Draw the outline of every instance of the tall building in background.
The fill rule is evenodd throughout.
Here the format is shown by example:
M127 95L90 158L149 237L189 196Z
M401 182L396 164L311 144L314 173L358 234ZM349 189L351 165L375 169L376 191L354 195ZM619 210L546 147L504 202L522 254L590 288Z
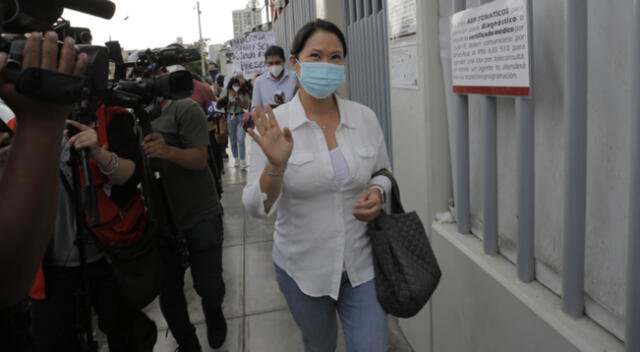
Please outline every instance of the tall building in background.
M255 27L262 24L262 19L261 12L258 7L256 11L252 5L256 5L252 2L250 2L246 9L238 10L233 11L233 15L234 37L239 37L245 33L250 31Z

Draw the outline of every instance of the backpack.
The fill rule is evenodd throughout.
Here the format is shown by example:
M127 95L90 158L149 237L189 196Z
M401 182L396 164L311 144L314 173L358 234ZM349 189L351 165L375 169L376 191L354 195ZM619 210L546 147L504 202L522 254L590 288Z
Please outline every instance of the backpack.
M108 178L100 172L96 161L89 158L89 165L92 182L96 187L96 194L99 216L99 223L89 228L106 251L125 302L131 309L141 309L153 301L159 294L163 281L163 267L158 245L157 230L148 224L143 197L138 190L122 208L113 202L105 191L103 186L108 183ZM109 147L107 128L115 115L123 113L129 114L127 110L119 107L108 107L102 104L96 112L98 139L102 146ZM82 185L86 185L81 168L80 172Z

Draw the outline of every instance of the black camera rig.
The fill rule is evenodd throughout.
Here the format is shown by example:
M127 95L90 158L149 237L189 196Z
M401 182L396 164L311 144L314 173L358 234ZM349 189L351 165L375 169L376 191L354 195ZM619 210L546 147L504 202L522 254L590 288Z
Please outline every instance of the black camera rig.
M115 5L109 0L51 0L47 1L35 0L0 0L0 50L9 53L9 59L7 65L2 71L2 79L16 83L16 90L24 95L36 98L49 103L71 103L78 100L82 92L82 79L75 76L33 68L22 70L21 63L25 39L24 34L28 32L50 30L66 8L108 19L112 17L115 11ZM78 36L87 38L86 32L84 35L81 30ZM6 37L7 33L15 37Z

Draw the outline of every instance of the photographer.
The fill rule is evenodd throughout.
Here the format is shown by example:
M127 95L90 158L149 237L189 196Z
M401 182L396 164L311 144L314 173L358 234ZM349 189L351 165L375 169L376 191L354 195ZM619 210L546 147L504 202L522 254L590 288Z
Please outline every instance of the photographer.
M0 84L0 95L16 114L20 127L13 139L12 155L7 160L3 178L0 182L0 192L3 200L0 204L0 221L2 228L0 239L0 279L2 283L0 293L0 309L13 305L26 296L50 237L57 203L58 184L56 181L60 142L66 117L70 109L69 105L48 104L22 95L15 90L14 84L3 80ZM85 54L77 58L73 48L74 43L72 39L65 40L59 60L57 60L58 52L57 35L53 32L48 32L45 37L38 33L33 33L27 41L24 50L23 68L35 67L70 74L80 74L88 64ZM0 53L0 68L4 68L7 60L7 53ZM38 221L34 221L33 214L38 214Z
M58 189L57 174L61 139L65 120L70 109L68 104L50 104L18 93L14 84L0 78L0 96L16 114L21 129L15 133L11 155L6 161L4 174L0 183L0 222L2 226L0 237L0 319L0 334L3 350L20 351L28 350L27 330L21 329L17 317L20 313L19 302L25 298L50 238L57 205ZM78 75L84 71L88 63L86 55L76 56L73 39L65 39L59 59L58 37L53 31L43 36L35 32L26 40L22 69L35 68L69 74ZM7 53L0 53L0 69L4 69L7 61ZM9 149L3 148L3 159Z
M222 310L225 287L222 276L222 245L223 239L221 210L212 175L207 165L207 153L209 142L205 115L201 108L192 99L170 100L162 101L162 114L152 122L153 134L146 136L142 148L147 157L157 159L162 173L169 203L171 204L173 220L186 240L189 253L188 260L193 278L195 290L202 299L203 310L206 318L208 343L213 348L218 348L225 342L227 327ZM185 270L182 264L184 258L174 246L168 243L165 249L165 286L160 295L160 306L169 327L179 346L179 351L201 351L201 347L195 332L195 327L190 323L184 292L184 278Z
M77 294L85 284L88 289L88 300L98 316L98 326L107 335L110 351L151 351L156 341L156 326L143 313L129 308L125 305L113 271L103 250L104 243L97 236L107 228L117 228L122 242L132 241L143 230L138 227L123 229L118 221L131 215L126 213L136 210L130 208L140 197L137 188L140 178L137 168L140 158L133 129L132 118L124 109L99 106L96 111L97 127L93 128L71 120L67 121L67 131L77 130L76 134L65 133L60 165L60 174L56 177L63 186L53 235L43 266L45 291L39 293L46 297L41 300L34 300L32 304L32 328L34 339L34 351L83 351L83 342L78 339L79 331L86 322L81 319L87 312ZM81 230L77 228L78 187L74 183L73 168L80 167L72 162L71 149L88 151L93 184L109 199L99 197L98 206L101 222L100 228L91 228L92 233L84 249L77 247ZM119 219L104 219L107 213L106 208L114 206L121 209ZM144 223L141 217L144 212L136 212L134 223ZM80 250L84 250L87 264L83 267Z

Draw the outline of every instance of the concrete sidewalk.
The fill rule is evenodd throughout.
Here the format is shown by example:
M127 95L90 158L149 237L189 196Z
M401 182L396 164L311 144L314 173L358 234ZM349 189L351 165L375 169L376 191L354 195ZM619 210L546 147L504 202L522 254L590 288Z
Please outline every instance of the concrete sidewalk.
M224 274L227 290L223 308L228 322L229 329L226 344L218 351L241 352L276 352L303 351L302 338L275 280L271 254L274 219L260 220L249 217L245 214L241 201L242 192L245 182L246 172L227 166L224 183L223 203L225 210L224 224L225 228L224 253ZM191 275L187 273L185 287L191 320L197 327L200 340L204 351L211 351L206 340L206 328L199 298L192 287ZM160 311L158 303L155 302L144 311L158 324L158 339L155 352L174 352L177 347L173 338L167 331L167 325ZM410 348L399 330L395 319L390 318L390 325L391 352L411 352ZM338 351L346 351L341 332Z

